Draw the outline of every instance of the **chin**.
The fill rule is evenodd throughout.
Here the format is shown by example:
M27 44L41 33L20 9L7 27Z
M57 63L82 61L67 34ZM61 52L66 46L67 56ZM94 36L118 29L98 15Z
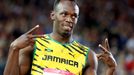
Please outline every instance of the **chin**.
M63 35L62 36L66 37L70 37L72 33L70 32L65 32L61 34Z

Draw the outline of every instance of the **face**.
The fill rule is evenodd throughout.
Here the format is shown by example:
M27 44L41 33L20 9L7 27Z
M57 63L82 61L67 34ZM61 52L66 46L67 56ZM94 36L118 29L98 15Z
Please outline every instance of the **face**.
M64 0L62 1L57 5L56 10L53 11L51 15L51 17L54 22L53 26L53 28L54 26L53 31L61 35L71 35L75 26L77 22L79 12L79 8L78 7L75 3L71 1Z

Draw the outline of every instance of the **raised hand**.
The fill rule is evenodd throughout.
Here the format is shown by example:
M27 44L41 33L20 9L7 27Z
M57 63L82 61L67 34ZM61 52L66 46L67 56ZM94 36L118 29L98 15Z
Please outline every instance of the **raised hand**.
M105 42L103 47L100 43L99 46L102 50L103 52L99 54L96 54L99 60L101 60L109 67L116 67L117 65L117 64L111 52L110 51L109 42L108 44L108 39L106 37Z
M34 39L36 38L40 38L45 36L43 35L33 35L33 32L39 28L39 25L36 25L36 26L29 30L29 31L22 35L14 41L11 43L11 46L21 49L31 45L31 47L34 43Z

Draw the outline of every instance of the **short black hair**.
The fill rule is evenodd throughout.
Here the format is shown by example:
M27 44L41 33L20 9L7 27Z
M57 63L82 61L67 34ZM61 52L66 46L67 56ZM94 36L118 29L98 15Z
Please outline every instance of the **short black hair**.
M55 0L53 8L55 10L57 5L61 2L59 1L63 1L61 0ZM76 4L76 0L68 0L70 1L74 1Z

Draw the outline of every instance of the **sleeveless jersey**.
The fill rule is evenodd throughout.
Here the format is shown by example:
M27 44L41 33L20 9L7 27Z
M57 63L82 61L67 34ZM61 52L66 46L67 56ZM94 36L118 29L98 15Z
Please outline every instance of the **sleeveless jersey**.
M76 41L72 41L71 43L62 44L59 42L53 39L48 35L47 34L45 38L36 38L34 51L33 62L32 61L31 75L82 75L82 69L85 67L88 53L89 52L89 48L83 45L82 45Z

